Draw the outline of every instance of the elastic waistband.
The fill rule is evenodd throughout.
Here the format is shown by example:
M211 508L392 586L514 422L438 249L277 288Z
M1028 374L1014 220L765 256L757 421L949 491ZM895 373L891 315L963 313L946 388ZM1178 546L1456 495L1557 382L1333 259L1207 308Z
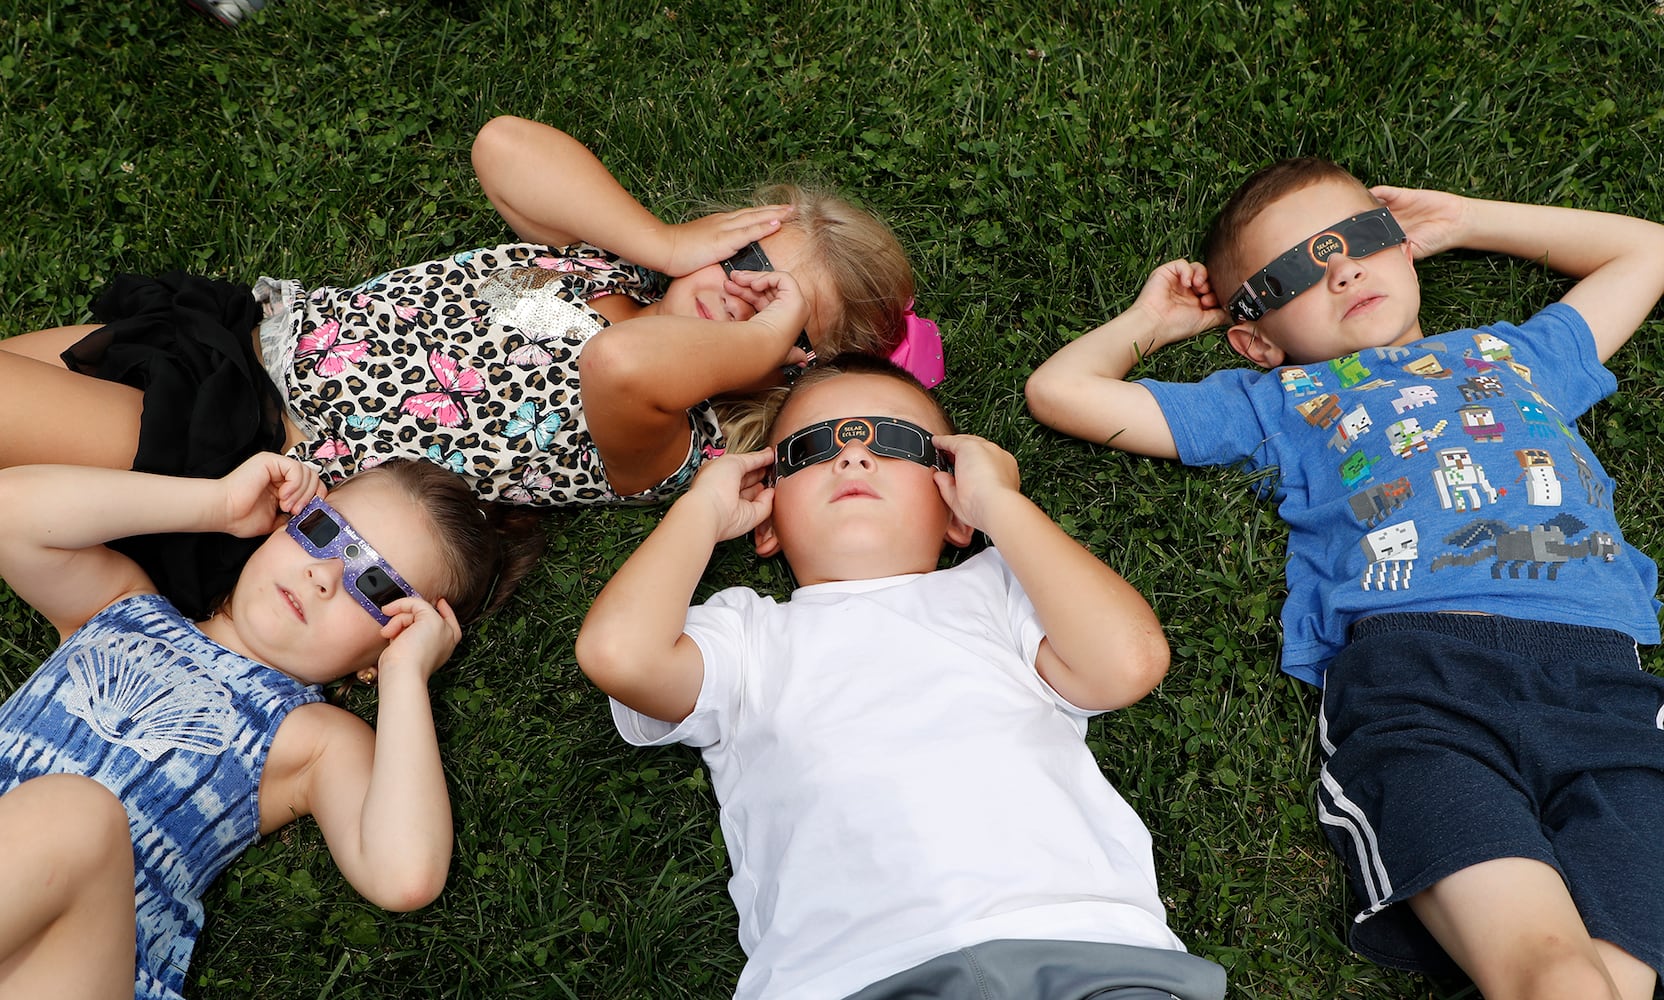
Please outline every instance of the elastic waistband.
M1397 612L1372 615L1358 620L1350 626L1349 637L1352 642L1407 632L1432 633L1509 653L1538 658L1549 657L1573 662L1614 661L1639 666L1637 643L1633 636L1618 630L1589 626L1519 619L1500 615L1435 612Z

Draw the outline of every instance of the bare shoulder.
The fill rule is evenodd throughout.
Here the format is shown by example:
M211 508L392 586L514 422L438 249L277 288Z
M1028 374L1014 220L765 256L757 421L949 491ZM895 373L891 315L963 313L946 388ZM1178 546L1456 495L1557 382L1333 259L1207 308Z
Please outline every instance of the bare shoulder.
M343 757L357 756L367 763L373 756L374 730L367 722L352 713L335 705L319 702L296 707L282 722L273 740L261 778L259 796L262 834L268 833L312 812L312 779L327 759L327 766L350 766Z

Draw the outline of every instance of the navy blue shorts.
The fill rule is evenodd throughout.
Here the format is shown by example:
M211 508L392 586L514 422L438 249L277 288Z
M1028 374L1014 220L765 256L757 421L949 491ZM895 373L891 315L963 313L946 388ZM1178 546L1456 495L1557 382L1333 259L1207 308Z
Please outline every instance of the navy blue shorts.
M1451 972L1455 964L1402 902L1451 874L1484 861L1515 857L1539 860L1560 872L1592 937L1609 941L1664 974L1664 720L1664 680L1641 670L1633 638L1617 631L1480 615L1409 613L1372 616L1353 624L1349 643L1326 673L1320 722L1323 757L1318 810L1327 836L1344 861L1359 908L1349 934L1353 949L1381 964L1425 972Z

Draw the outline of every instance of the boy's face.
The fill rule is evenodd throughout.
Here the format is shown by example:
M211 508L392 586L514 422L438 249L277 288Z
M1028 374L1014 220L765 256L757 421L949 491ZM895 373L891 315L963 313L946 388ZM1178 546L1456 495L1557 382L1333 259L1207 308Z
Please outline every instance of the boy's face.
M1420 294L1408 242L1355 260L1337 252L1326 259L1325 277L1289 302L1253 321L1237 321L1226 334L1234 350L1263 367L1321 362L1369 348L1403 344L1422 337L1419 321ZM1237 259L1243 263L1244 273L1227 277L1238 284L1281 255L1332 224L1380 206L1364 187L1333 178L1291 192L1271 204L1245 227L1239 240ZM1226 298L1234 288L1220 291Z
M776 482L771 518L756 529L756 548L763 557L783 552L800 585L837 581L867 579L934 570L945 540L961 545L968 543L972 531L952 515L934 480L935 470L904 459L875 456L862 441L851 441L831 459L800 470ZM846 373L793 394L783 409L771 435L771 446L795 431L821 421L850 416L893 416L943 434L948 431L934 407L919 391L891 377Z

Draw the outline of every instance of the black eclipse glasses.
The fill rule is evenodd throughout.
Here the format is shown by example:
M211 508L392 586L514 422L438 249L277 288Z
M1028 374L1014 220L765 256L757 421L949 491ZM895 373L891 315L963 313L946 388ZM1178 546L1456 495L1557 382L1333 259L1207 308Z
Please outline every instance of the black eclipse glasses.
M757 241L752 241L730 257L719 263L726 276L731 276L735 270L766 272L775 270L773 265ZM794 345L805 353L807 359L801 365L782 366L782 375L788 385L794 383L798 376L816 363L816 355L806 330L801 331Z
M1229 299L1227 308L1232 317L1241 322L1252 321L1288 303L1324 278L1329 256L1340 253L1352 259L1363 258L1406 242L1406 235L1385 206L1348 218L1310 237L1288 250L1246 281Z
M417 593L352 527L341 514L321 498L315 497L287 523L287 532L310 554L319 558L337 558L343 562L342 584L359 605L379 623L385 626L391 619L380 610L385 605L406 596L419 597Z
M953 467L945 455L932 444L932 432L921 426L898 418L878 416L853 416L832 419L810 425L790 434L776 446L772 480L776 481L835 457L851 442L859 441L875 456L902 459L930 468L951 472Z

